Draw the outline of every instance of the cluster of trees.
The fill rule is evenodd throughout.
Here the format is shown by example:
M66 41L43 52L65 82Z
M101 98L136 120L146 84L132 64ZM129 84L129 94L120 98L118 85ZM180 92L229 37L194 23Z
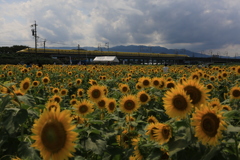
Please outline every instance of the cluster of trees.
M29 48L29 46L19 45L14 45L10 47L5 46L1 47L0 48L0 53L15 53L20 50L27 48Z

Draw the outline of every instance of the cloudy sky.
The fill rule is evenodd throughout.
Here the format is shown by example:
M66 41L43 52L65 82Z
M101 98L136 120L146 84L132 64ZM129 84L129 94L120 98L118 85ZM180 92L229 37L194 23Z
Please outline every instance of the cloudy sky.
M96 47L99 45L103 46L108 41L110 47L118 45L137 45L158 46L165 47L169 49L185 49L208 54L211 52L215 54L233 56L237 55L240 56L240 0L142 0L51 0L0 0L0 46L27 45L34 48L34 39L31 32L31 26L36 21L37 25L38 43L38 47L42 47L46 38L46 47L69 46L87 46Z

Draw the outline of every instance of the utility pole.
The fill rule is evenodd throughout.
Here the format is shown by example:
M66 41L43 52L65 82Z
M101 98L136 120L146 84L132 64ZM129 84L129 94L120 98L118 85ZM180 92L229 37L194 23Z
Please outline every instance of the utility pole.
M37 25L35 20L35 23L31 25L31 27L35 27L31 30L32 32L32 36L34 36L35 40L35 52L37 56L37 37L38 39L37 32Z
M109 52L109 42L106 42L105 45L108 49Z
M43 41L44 45L44 55L45 53L45 47L46 39Z
M80 50L80 45L78 43L78 55Z

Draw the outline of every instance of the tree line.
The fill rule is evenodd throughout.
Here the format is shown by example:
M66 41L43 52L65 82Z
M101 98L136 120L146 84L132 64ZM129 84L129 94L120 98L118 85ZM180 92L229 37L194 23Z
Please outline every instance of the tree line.
M16 53L16 52L26 48L29 48L29 46L21 45L15 45L8 47L9 46L4 46L0 47L0 53Z

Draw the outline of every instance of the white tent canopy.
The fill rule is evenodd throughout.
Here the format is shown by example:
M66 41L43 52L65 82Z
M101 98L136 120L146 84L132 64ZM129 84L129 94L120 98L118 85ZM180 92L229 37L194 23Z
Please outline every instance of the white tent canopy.
M98 56L94 58L93 62L115 62L116 63L117 62L118 64L119 61L116 56Z

